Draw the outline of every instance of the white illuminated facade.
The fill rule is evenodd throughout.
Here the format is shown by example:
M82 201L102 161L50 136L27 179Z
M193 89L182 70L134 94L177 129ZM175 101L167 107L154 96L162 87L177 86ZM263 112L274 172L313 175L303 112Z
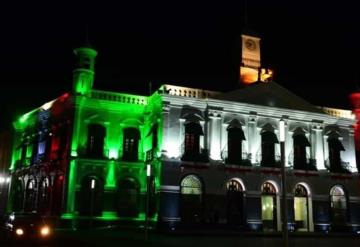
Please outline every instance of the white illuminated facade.
M314 106L274 82L254 84L242 89L224 93L167 85L163 85L159 90L163 103L163 139L162 204L167 205L172 210L160 214L160 219L170 224L184 224L184 222L229 224L255 230L281 230L281 215L280 208L281 190L280 163L280 141L284 141L286 169L288 180L287 197L289 208L289 229L295 231L324 231L340 229L356 229L360 220L352 211L360 207L360 196L358 186L358 176L355 155L353 119L348 111ZM346 192L346 208L340 204L331 204L329 200L334 187ZM193 183L195 193L191 193L187 184L186 190L181 190L184 181L188 184ZM343 215L342 221L335 221L338 215ZM239 218L233 222L228 216ZM279 136L282 128L284 136Z

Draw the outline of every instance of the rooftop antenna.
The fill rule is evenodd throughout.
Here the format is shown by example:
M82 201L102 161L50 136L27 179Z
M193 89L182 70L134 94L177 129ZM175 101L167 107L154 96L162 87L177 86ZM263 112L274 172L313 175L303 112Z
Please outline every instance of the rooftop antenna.
M152 83L153 82L149 81L149 93L150 97L152 93Z
M246 27L248 22L248 18L247 7L248 3L247 5L247 0L244 0L243 3L243 8L244 18L243 16L244 20L243 19L244 23L244 27Z
M88 23L86 23L85 28L85 45L90 47L91 45L90 46L89 35L89 27Z

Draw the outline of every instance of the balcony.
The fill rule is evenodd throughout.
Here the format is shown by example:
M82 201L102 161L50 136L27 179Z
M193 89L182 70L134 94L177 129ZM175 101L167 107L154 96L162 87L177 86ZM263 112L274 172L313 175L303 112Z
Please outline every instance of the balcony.
M247 152L242 152L241 158L240 156L233 157L229 157L228 155L228 151L227 150L223 150L221 153L221 157L225 162L225 164L237 165L242 166L252 166L251 161L251 154L245 153Z
M273 158L271 157L263 157L261 153L258 152L256 155L255 160L255 164L258 166L270 168L281 168L281 158L280 154L274 154Z
M302 160L304 161L295 161L293 151L289 154L288 159L288 165L295 170L302 170L313 171L317 171L316 159L312 159L309 154L306 153L306 155L305 159Z
M101 100L112 101L122 103L130 104L143 105L147 105L147 97L143 96L133 95L129 94L117 93L103 91L97 90L92 90L91 95L92 98Z
M207 163L205 162L209 162L208 151L207 149L201 149L201 151L199 152L185 152L185 145L184 142L181 146L181 154L182 152L181 160L184 161L202 162Z
M336 173L347 174L351 174L350 167L350 163L348 162L343 162L345 161L341 160L340 164L336 164L332 166L331 167L330 161L328 158L325 162L325 167L329 172Z
M96 153L89 153L87 149L88 148L80 147L77 149L77 153L80 158L89 159L95 159L102 160L107 159L109 152L109 150L108 149L104 149L102 154Z

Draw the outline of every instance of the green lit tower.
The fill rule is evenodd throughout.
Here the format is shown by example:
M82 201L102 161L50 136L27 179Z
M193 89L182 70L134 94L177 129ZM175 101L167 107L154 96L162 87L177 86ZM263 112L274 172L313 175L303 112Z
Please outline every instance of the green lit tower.
M95 58L97 55L97 51L89 46L85 46L78 48L74 49L75 59L76 59L76 63L75 67L73 71L73 89L76 94L85 95L89 95L90 91L93 86L94 80L94 74Z

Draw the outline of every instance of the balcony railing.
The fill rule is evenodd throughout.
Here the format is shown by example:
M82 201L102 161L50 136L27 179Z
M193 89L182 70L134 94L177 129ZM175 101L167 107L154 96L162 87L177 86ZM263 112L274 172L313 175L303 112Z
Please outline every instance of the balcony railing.
M316 160L317 159L312 159L308 153L306 153L305 161L303 163L297 162L295 162L294 158L294 154L293 151L291 151L288 157L288 163L289 167L294 168L292 169L304 170L317 171ZM296 165L294 164L296 163Z
M270 161L263 160L262 154L259 152L258 152L255 157L255 165L258 166L267 167L280 168L281 166L281 158L280 154L275 153L274 156L274 161Z
M160 89L162 92L163 93L171 95L186 97L197 98L211 98L215 96L220 94L219 92L206 90L200 89L190 88L177 86L171 85L163 85Z
M350 163L345 161L341 160L340 164L331 166L330 161L328 158L325 162L325 168L330 172L336 173L340 173L351 174L350 165Z
M209 161L208 150L206 149L201 149L199 153L191 152L186 153L185 150L185 144L184 142L181 146L181 151L182 157L181 155L181 160L186 161L203 162L207 162Z
M231 164L245 166L251 166L251 154L250 154L246 152L242 152L241 157L230 157L228 156L228 152L227 150L223 150L221 153L221 157L223 161L224 159L225 164Z
M105 100L110 101L114 101L122 103L134 104L141 105L146 105L147 103L147 97L127 94L115 93L97 90L93 90L91 93L91 97L95 99Z

